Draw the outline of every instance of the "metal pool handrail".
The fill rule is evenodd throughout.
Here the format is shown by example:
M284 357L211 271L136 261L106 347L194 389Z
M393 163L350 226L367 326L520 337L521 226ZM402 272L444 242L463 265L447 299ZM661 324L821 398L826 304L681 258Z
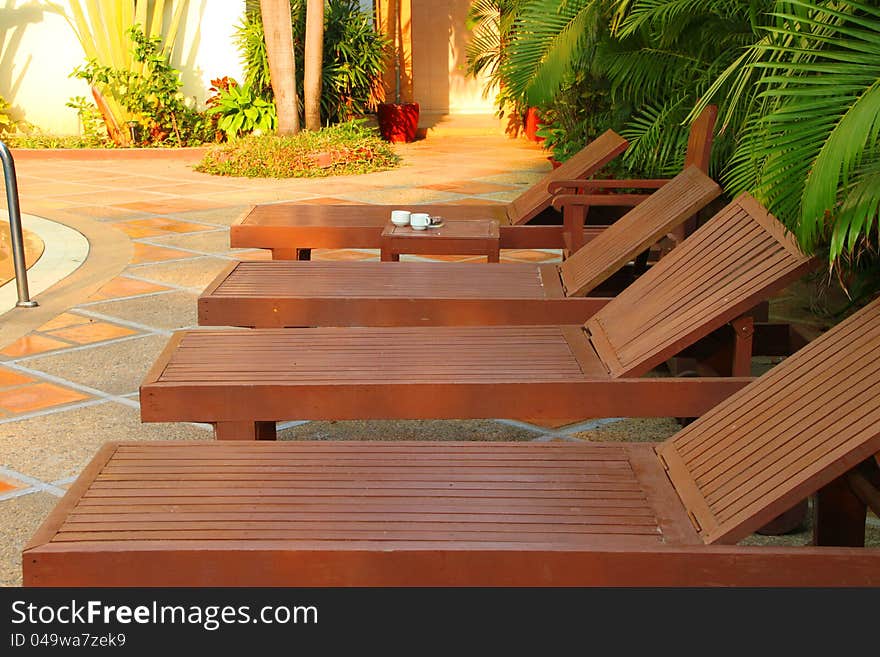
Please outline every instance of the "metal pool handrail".
M18 295L17 307L36 307L39 303L30 299L29 295L25 257L24 251L17 181L14 162L11 152L5 143L0 140L0 159L2 163L6 189L13 257L13 261Z

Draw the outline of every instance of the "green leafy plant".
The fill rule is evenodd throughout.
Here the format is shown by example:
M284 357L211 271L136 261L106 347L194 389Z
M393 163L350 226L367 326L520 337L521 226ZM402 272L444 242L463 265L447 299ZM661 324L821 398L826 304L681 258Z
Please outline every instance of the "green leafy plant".
M212 147L196 167L197 171L218 175L273 178L316 177L359 174L390 169L399 165L399 158L390 145L380 138L376 131L366 126L365 119L338 124L315 131L305 131L293 136L278 136L274 135L248 136L230 143Z
M465 49L467 66L466 73L473 77L483 76L486 80L484 97L495 91L499 118L506 114L519 120L528 108L521 95L511 92L509 83L506 77L506 63L517 17L527 3L527 0L475 0L469 7L467 17L467 27L472 30L472 37ZM508 129L514 133L518 132L519 121Z
M103 65L91 58L84 66L75 69L72 75L108 90L131 118L128 123L135 123L140 127L138 143L142 145L160 145L185 146L210 140L210 123L193 108L189 106L180 90L182 85L178 71L171 66L161 41L158 37L148 37L135 25L127 32L132 44L133 61L141 65L138 71Z
M227 79L226 83L218 86L216 96L212 98L207 113L218 118L217 126L219 130L223 131L228 139L233 139L256 132L261 133L268 133L275 129L276 121L275 107L273 102L262 99L250 86L240 86L233 80Z
M90 147L105 147L114 145L108 134L106 125L100 112L94 103L81 96L77 96L67 102L66 106L76 110L81 124L83 142Z
M0 134L9 132L15 129L16 123L10 114L10 105L7 100L0 95Z

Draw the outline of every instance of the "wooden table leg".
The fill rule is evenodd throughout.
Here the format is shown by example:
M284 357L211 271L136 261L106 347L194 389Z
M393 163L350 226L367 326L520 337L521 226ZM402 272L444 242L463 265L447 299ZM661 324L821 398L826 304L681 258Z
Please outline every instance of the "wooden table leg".
M214 431L214 437L218 440L276 440L276 423L268 421L248 422L250 421L227 421L213 423Z
M489 249L487 255L487 261L490 263L500 263L500 248L496 245Z
M311 248L272 248L272 260L296 260L307 261L311 260Z
M400 254L392 252L384 248L380 250L380 260L383 262L398 262L400 259Z
M298 251L297 249L285 248L272 248L272 260L297 260Z

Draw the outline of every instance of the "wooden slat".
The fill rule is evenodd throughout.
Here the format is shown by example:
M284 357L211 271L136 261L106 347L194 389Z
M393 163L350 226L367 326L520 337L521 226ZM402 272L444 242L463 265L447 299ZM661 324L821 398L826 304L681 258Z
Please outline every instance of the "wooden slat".
M215 288L201 296L271 298L321 297L337 299L368 298L413 298L422 297L440 299L543 299L544 295L539 266L504 263L496 267L485 267L483 263L447 263L440 269L434 263L403 262L394 267L378 262L332 262L267 261L263 262L240 262L216 281Z
M742 195L724 209L598 312L585 325L590 332L601 333L615 356L605 362L613 377L642 375L697 340L751 308L800 276L815 265L815 260L793 250L793 242L773 217L748 195Z
M511 202L508 207L508 215L511 225L524 224L550 205L552 198L547 186L554 181L590 177L603 166L625 150L628 145L627 141L612 130L608 130L588 144L581 150Z
M339 385L377 381L393 382L490 380L494 382L533 380L568 380L582 376L581 367L573 356L560 328L549 327L494 327L490 330L475 328L415 327L391 329L352 328L321 328L298 330L263 329L258 331L225 330L195 331L184 334L170 362L164 368L158 381L162 383L184 382L191 384L218 382L257 381L266 384L292 382L326 382Z
M567 296L578 296L587 294L626 264L655 243L672 229L695 214L721 193L720 186L695 167L690 167L656 191L560 265L560 271Z
M617 540L626 544L661 543L666 530L675 542L691 542L697 537L667 512L658 526L655 509L645 498L656 490L661 475L650 446L584 445L541 443L378 443L340 442L332 444L276 443L263 448L260 443L122 443L79 486L85 489L68 506L64 521L46 542L56 546L105 543L117 545L184 541L243 542L313 542L327 545L420 543L433 548L464 544L513 547L538 544L584 548ZM629 462L634 457L639 464L637 475ZM372 452L373 460L359 458Z
M683 501L701 527L701 535L706 542L735 542L880 450L880 300L877 300L800 350L751 385L737 393L664 444L658 451L669 466L670 476Z

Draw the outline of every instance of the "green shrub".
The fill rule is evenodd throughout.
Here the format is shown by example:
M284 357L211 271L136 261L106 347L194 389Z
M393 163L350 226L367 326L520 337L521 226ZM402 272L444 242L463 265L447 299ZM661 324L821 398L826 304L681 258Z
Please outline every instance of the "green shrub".
M294 136L284 137L272 135L249 136L228 144L212 147L196 167L197 171L218 175L276 178L307 177L359 174L390 169L398 165L399 159L389 144L382 140L375 131L366 127L363 121L351 121L314 132L306 131Z
M384 68L384 57L389 41L374 29L371 17L360 10L358 0L328 0L325 10L321 111L322 122L326 125L359 117L376 109L384 94L382 75ZM249 11L235 32L245 74L244 83L268 100L273 99L261 20L258 11ZM291 5L298 96L302 100L306 5L303 0L292 0Z

